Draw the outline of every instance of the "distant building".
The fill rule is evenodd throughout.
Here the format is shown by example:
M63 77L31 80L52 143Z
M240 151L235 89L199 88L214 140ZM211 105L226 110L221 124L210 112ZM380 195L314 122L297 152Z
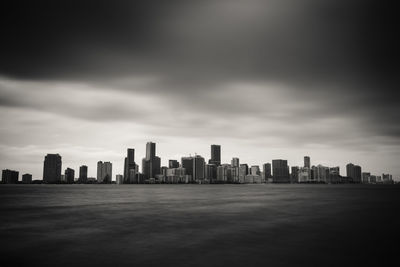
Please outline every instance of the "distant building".
M142 173L145 179L155 178L157 174L161 174L161 160L160 158L156 156L156 144L152 142L148 142L146 145L146 156L142 161Z
M223 164L217 167L217 181L220 183L224 183L228 182L228 172L231 166L232 165L227 164Z
M298 182L301 183L307 183L312 182L311 177L311 169L307 167L300 167L298 171Z
M329 171L329 167L326 167L320 164L316 166L313 166L312 171L313 169L313 180L314 182L323 183L330 183Z
M2 170L2 183L9 184L16 184L18 182L19 172L17 171L6 169L4 170Z
M382 174L382 179L383 183L393 183L392 175L390 174Z
M186 170L186 175L189 175L193 177L193 157L182 157L181 159L181 163L182 167Z
M215 164L216 166L220 166L221 164L221 147L220 145L216 145L214 144L215 145L211 145L211 159L209 160L209 164Z
M263 181L262 176L258 175L249 174L247 175L246 175L244 183L262 183Z
M265 180L269 179L267 178L272 178L271 165L270 163L266 163L264 164L263 165L263 171Z
M193 177L194 181L200 181L204 180L205 176L204 174L205 170L205 159L199 155L196 155L193 159Z
M186 171L185 168L177 167L179 168L168 168L166 171L166 178L165 182L168 183L190 183L191 181L191 177L190 175L186 175Z
M112 177L112 163L110 162L105 162L99 161L97 164L97 182L100 183L111 183Z
M116 183L119 184L123 184L124 182L124 176L119 174L117 175L116 176Z
M232 158L231 163L232 167L239 167L240 166L239 162L239 158L234 158L236 157Z
M371 174L368 172L362 172L362 183L366 184L370 183L370 178Z
M23 174L22 177L22 183L27 184L31 184L32 182L32 174Z
M338 167L332 167L330 168L329 169L329 179L328 183L333 183L331 184L340 183L341 181L340 172L340 168Z
M298 174L299 176L299 167L297 166L293 166L291 167L290 182L293 183L298 183L299 181Z
M361 183L361 167L357 165L355 165L351 163L350 163L346 165L346 173L347 177L348 177L353 181L351 182L357 183Z
M214 164L206 164L205 167L205 179L211 182L215 182L217 178L217 166Z
M277 159L272 161L273 177L273 182L276 183L290 183L289 168L287 164L287 160Z
M239 171L239 181L240 183L244 183L245 181L246 176L249 174L249 169L247 164L240 164Z
M310 169L311 167L310 161L310 157L308 156L304 156L304 167L305 167Z
M73 169L69 168L68 167L65 171L65 176L66 182L70 184L74 183L75 175L75 171Z
M127 151L127 156L125 157L124 164L124 181L122 182L129 184L138 183L137 179L137 175L136 175L138 171L136 167L137 166L135 162L135 149L131 148L128 148Z
M255 165L251 166L250 170L250 174L253 175L260 175L260 169L258 165Z
M169 160L169 168L179 168L179 164L178 160Z
M58 154L47 154L45 157L44 164L43 177L43 181L49 183L53 183L60 182L61 180L61 175L62 163L61 156Z
M86 165L82 165L81 167L80 165L79 172L79 177L78 181L81 183L85 183L87 182L88 174L88 167Z

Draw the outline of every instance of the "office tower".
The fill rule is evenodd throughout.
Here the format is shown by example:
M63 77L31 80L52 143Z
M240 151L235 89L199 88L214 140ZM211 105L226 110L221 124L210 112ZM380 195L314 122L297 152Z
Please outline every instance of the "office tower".
M195 181L199 181L204 180L205 163L205 159L199 155L196 155L193 159L193 180Z
M81 183L85 183L87 182L88 172L88 167L86 165L82 165L81 167L80 165L79 172L79 177L78 181Z
M75 175L75 171L73 169L69 168L68 167L65 171L65 176L66 182L70 184L74 183L75 176L73 175Z
M217 178L217 166L214 164L206 164L205 167L205 179L206 179L211 182L215 182Z
M263 165L263 169L264 177L265 179L272 178L271 169L271 165L270 163L266 163L264 164Z
M32 175L30 174L23 174L22 177L22 183L27 184L33 183L32 182Z
M287 160L277 159L276 160L272 160L273 180L274 183L289 183L290 181L289 172L289 168L287 164Z
M255 165L251 166L250 170L250 174L253 175L260 175L260 169L258 165Z
M329 171L329 167L326 167L320 164L316 166L314 166L312 167L313 173L313 181L320 183L330 183Z
M97 164L97 182L100 183L111 183L112 175L112 163L110 162L105 162L99 161Z
M116 183L119 184L123 184L124 182L124 176L119 174L117 175L116 176Z
M229 169L228 176L228 181L234 183L239 183L240 181L239 177L240 171L240 167L238 166L239 167L233 166L232 165Z
M351 163L350 163L346 165L346 176L350 178L352 182L357 183L361 183L361 167L357 165L355 165Z
M370 179L371 174L368 172L362 172L362 183L368 184Z
M211 159L209 160L209 164L215 164L217 166L221 165L221 146L219 145L211 145Z
M186 175L191 175L193 178L193 157L182 157L181 160L181 164L184 169L185 167L186 173Z
M329 181L327 182L332 183L339 183L340 181L340 168L338 167L332 167L330 168L329 169Z
M58 154L47 154L45 157L44 163L43 176L43 181L49 183L54 183L59 182L61 181L61 177L62 161L61 156Z
M142 172L145 180L157 177L155 176L161 173L161 160L160 158L156 156L156 144L149 141L146 145L146 156L142 161Z
M169 168L179 168L179 162L176 160L169 160Z
M309 168L311 168L310 161L310 157L308 156L304 156L304 167Z
M2 170L2 183L9 184L16 184L18 182L19 172L17 171L6 169L4 170Z
M290 182L293 183L298 183L299 181L298 177L299 173L299 167L297 166L292 166L291 169Z
M239 181L240 183L244 183L245 181L246 176L248 175L248 169L249 169L247 164L240 164L239 169Z
M224 183L228 181L228 170L231 166L228 164L223 164L217 167L217 182L220 183Z
M124 166L124 183L137 183L137 174L136 176L137 170L135 160L135 150L132 148L128 148L127 151L127 157L125 157Z
M232 158L231 162L231 166L234 167L239 167L240 166L239 162L239 158L234 158L236 157Z

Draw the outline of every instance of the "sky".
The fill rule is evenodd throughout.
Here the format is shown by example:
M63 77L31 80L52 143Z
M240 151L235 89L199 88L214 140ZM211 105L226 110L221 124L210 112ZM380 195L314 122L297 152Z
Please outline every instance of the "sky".
M89 176L96 177L96 162L100 160L113 162L113 176L123 173L123 162L127 148L136 148L135 160L140 165L145 153L145 144L150 141L157 142L157 152L164 166L170 160L197 153L209 160L211 144L221 144L223 162L229 163L232 157L239 157L242 163L261 165L274 159L287 159L290 166L301 166L305 155L310 156L312 165L339 166L345 176L345 165L350 162L361 165L362 170L376 174L389 173L400 178L400 119L398 42L395 38L399 31L393 8L386 1L281 0L123 1L75 0L39 1L7 1L1 11L2 35L0 54L0 167L33 174L34 179L42 179L44 155L57 152L62 156L63 168L72 167L78 174L79 165L89 165Z

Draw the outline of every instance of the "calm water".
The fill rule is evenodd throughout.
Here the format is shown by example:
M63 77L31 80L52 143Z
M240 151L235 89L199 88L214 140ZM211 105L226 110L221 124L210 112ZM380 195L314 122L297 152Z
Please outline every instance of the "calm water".
M400 252L400 219L398 215L400 208L400 187L387 186L337 185L119 185L0 185L0 240L1 248L0 266L247 266L334 266L370 264L377 266L388 265Z

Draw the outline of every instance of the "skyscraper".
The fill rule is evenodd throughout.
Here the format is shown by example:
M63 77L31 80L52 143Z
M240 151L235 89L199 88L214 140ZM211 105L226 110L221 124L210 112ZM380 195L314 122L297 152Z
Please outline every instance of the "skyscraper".
M97 164L97 182L100 183L111 183L112 177L112 163L110 162L105 162L99 161Z
M160 158L156 156L156 144L149 141L146 145L146 156L142 161L142 172L145 179L155 178L156 176L157 175L161 173L161 160Z
M276 183L289 183L290 181L289 172L289 168L287 164L287 160L278 159L276 160L272 160L273 178L273 182Z
M311 169L309 168L311 168L310 161L310 157L308 156L304 156L304 167Z
M264 177L265 179L272 178L271 168L271 164L270 163L266 163L264 164L263 165L263 169Z
M205 167L205 179L209 180L211 182L215 182L217 177L217 166L213 164L206 164Z
M176 160L169 160L169 168L179 168L179 162Z
M196 155L193 159L193 180L196 181L200 181L204 180L205 164L205 159L199 155Z
M47 154L45 157L44 163L43 176L43 181L50 183L60 182L61 180L61 173L62 163L61 156L58 154Z
M250 170L250 174L253 175L260 175L260 169L258 165L255 165L251 166Z
M9 184L14 184L18 182L19 172L17 171L6 169L4 170L2 170L2 183Z
M65 171L65 176L66 182L70 184L74 183L75 175L75 171L73 169L69 168L68 167Z
M127 151L127 157L125 157L124 166L124 183L137 183L137 176L136 174L137 172L135 160L135 149L131 148L128 148Z
M209 164L215 164L217 166L221 165L221 146L219 145L214 145L216 144L212 145L211 146L211 159L209 160Z
M346 173L347 177L351 178L353 183L361 183L361 167L357 165L355 165L351 163L350 163L346 165Z
M236 157L232 158L231 163L232 167L239 167L240 166L239 162L239 158L234 158Z
M87 182L88 168L86 165L82 165L81 167L80 165L79 172L79 182L84 183L86 183Z
M186 175L191 175L189 176L193 177L193 157L182 157L181 160L182 167L185 168Z
M299 171L299 167L297 166L292 166L291 169L291 176L290 174L291 181L289 182L294 183L298 183L299 181L298 177Z
M22 177L22 181L24 184L28 184L32 183L32 174L23 174Z

